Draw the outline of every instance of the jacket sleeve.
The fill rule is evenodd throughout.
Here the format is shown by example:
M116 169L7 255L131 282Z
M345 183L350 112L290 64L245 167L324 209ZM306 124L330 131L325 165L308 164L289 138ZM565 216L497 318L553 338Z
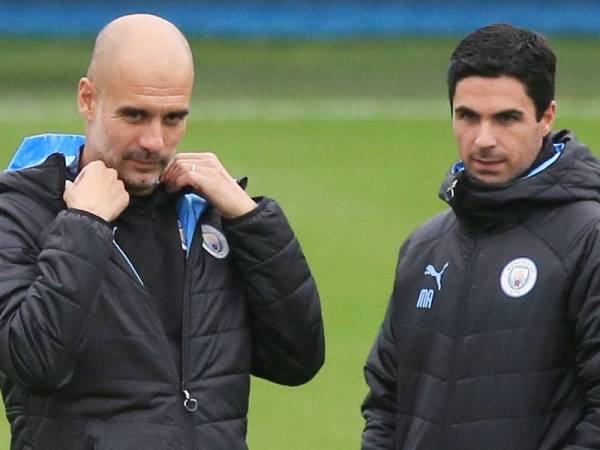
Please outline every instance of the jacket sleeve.
M50 392L63 386L69 382L81 351L85 344L87 332L91 321L104 268L109 257L112 234L110 227L82 213L67 210L60 212L51 224L38 236L29 236L25 222L31 228L31 218L20 214L15 215L10 211L20 207L12 204L12 208L0 209L0 340L0 369L9 379L25 388L33 391Z
M297 385L307 382L315 375L324 362L324 336L319 297L315 282L296 238L281 209L275 201L267 198L258 200L258 208L237 219L224 221L224 229L230 244L233 261L241 277L245 293L248 299L253 339L253 353L252 374L284 385Z
M570 442L564 450L583 450L600 448L600 276L600 224L597 224L586 241L586 250L577 267L575 275L575 280L568 303L570 322L574 334L575 358L580 382L585 392L587 408L580 421L577 425Z
M396 279L394 289L389 302L382 326L368 357L364 370L365 378L370 390L365 399L362 406L362 413L365 420L365 425L362 436L362 450L387 450L395 448L396 420L396 390L397 386L396 341L393 322L394 312L394 299L396 295L398 266L406 251L410 241L406 241L400 251L399 261L396 270Z

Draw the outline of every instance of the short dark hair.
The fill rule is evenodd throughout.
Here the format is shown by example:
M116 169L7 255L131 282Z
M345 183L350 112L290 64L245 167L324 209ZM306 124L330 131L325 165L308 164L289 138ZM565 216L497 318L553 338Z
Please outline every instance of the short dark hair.
M537 33L505 24L494 24L476 30L461 41L451 56L447 77L450 105L452 106L457 83L468 76L492 77L509 76L517 79L524 84L527 93L535 105L538 122L554 98L555 88L556 57L543 36Z

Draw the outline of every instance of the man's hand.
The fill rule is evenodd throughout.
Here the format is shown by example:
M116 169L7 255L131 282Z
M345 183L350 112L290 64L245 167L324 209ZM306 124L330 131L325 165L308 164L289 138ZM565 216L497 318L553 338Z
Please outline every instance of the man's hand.
M161 179L169 192L175 192L189 186L206 198L223 217L230 219L241 216L253 210L257 205L228 173L214 154L210 153L183 153L176 156L164 173Z
M93 161L83 168L74 182L66 181L63 198L68 207L89 212L109 222L115 220L129 204L129 196L122 181L118 179L116 170L109 168L101 161Z

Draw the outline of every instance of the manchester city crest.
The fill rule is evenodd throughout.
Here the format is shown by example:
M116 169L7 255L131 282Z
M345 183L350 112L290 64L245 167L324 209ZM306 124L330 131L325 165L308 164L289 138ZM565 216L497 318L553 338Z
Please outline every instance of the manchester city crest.
M225 258L229 253L229 247L226 239L222 232L215 228L209 225L204 224L201 226L203 237L203 248L210 254L216 258L221 259Z
M501 287L504 293L510 297L517 298L524 296L532 290L536 283L538 273L536 264L530 258L517 258L508 263L504 268L501 275L500 280Z

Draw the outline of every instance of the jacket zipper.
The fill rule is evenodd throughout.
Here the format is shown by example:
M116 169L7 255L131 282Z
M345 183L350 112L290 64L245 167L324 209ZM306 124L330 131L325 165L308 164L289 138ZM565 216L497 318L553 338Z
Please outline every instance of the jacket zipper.
M196 441L192 414L197 410L199 405L197 400L191 391L189 375L189 344L188 339L190 324L189 325L190 316L189 312L191 267L198 269L197 264L203 264L202 258L198 258L198 248L203 238L201 233L193 239L190 247L185 269L182 312L182 343L181 366L182 371L181 376L181 390L184 396L183 405L187 412L190 438L196 449ZM201 230L199 221L195 230Z
M450 435L451 419L455 409L453 405L458 378L457 374L464 351L464 340L460 334L460 325L463 321L465 312L468 308L468 304L471 298L471 286L473 281L476 264L475 262L479 249L480 238L476 235L473 240L473 246L468 255L466 262L470 268L465 277L463 286L458 297L458 304L457 319L454 327L456 343L453 353L453 359L451 363L451 384L449 389L444 432L446 436L442 441L448 443L451 449L453 444Z
M115 234L118 227L113 227L113 243L123 258L126 262L135 278L144 292L147 301L149 294L140 276L135 267L124 251L116 241ZM183 405L188 412L192 412L198 409L198 403L186 387L186 383L182 379L181 383L181 388L184 395ZM187 303L185 299L187 295L188 264L186 264L184 279L184 287L183 322L185 330L183 336L184 350L186 346L185 336L187 335L187 321L185 317L187 313ZM193 431L193 424L190 417L188 421L188 426L189 436L194 448L196 448L195 437ZM177 368L171 357L170 359L172 364L169 364L171 374L175 380L179 380L179 376L177 373ZM162 341L165 350L165 354L170 355L171 353L170 347L165 337ZM158 313L154 308L151 301L147 303L155 313L155 318L158 318ZM182 367L186 366L183 361L187 361L187 357L184 357L186 349L182 353ZM162 326L156 320L155 327L162 332Z
M189 274L189 268L191 265L191 250L190 252L190 257L186 263L184 278L184 283L182 313L182 353L181 357L182 365L182 372L181 376L182 382L182 391L185 398L183 404L187 411L193 412L198 408L198 403L190 391L189 384L189 357L188 353L189 349L188 339L189 329Z

